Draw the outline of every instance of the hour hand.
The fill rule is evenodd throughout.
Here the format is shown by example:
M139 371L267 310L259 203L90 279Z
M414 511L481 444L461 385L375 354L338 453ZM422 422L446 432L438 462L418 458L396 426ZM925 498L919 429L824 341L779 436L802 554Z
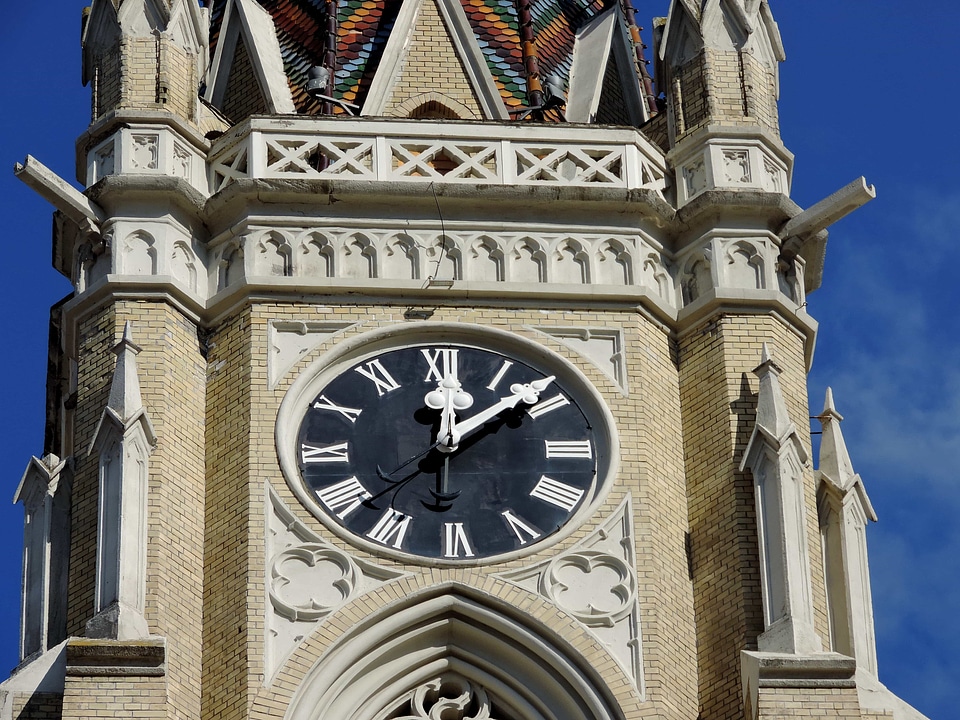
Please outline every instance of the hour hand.
M444 378L439 381L437 389L427 393L424 400L426 405L431 408L441 410L441 421L437 437L438 449L444 452L450 452L455 449L459 441L459 435L456 423L456 412L471 407L473 403L473 397L463 389L456 377L448 373Z

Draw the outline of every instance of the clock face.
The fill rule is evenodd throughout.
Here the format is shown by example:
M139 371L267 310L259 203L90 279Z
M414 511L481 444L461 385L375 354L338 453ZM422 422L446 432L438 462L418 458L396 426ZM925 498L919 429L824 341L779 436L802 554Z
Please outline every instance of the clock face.
M352 365L328 382L310 401L296 437L296 460L304 488L323 514L351 534L388 549L423 557L462 561L500 555L531 546L555 534L594 496L598 453L603 453L590 421L569 392L555 377L513 357L468 345L434 344L389 350Z

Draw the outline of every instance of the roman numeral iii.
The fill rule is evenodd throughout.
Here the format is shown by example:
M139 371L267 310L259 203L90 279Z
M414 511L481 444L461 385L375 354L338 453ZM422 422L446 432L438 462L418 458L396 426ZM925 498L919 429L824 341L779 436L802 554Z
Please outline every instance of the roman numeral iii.
M592 446L590 440L572 441L559 441L545 440L545 450L546 458L571 458L592 459Z

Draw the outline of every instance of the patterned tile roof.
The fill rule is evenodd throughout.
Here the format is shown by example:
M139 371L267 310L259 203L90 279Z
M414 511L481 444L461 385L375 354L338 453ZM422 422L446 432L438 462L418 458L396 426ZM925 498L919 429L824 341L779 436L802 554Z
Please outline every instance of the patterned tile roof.
M335 97L362 106L403 0L338 0L338 41ZM526 104L526 82L520 44L518 15L515 0L460 0L494 80L508 109L518 108ZM312 115L319 111L319 103L308 96L304 89L308 69L322 61L324 0L257 0L274 18L284 64L298 112ZM542 75L555 73L565 81L569 78L576 30L603 11L605 0L531 0L531 11ZM215 46L227 0L215 0L212 8L211 41Z

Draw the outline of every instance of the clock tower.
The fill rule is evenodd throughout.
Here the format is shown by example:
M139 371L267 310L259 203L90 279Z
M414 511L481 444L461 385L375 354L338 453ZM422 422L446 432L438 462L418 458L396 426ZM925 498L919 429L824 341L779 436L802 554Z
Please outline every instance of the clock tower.
M665 0L646 47L633 3L617 0L94 0L83 16L83 79L91 87L91 123L76 145L81 192L29 156L16 173L55 206L54 263L75 289L54 311L46 447L29 462L16 494L25 511L21 665L3 685L2 718L154 718L213 720L769 720L823 718L922 719L878 681L864 527L877 518L846 450L833 397L827 398L819 459L812 458L806 378L817 328L804 299L820 285L827 226L874 197L862 178L806 210L789 199L793 157L780 140L777 107L781 39L767 0Z

